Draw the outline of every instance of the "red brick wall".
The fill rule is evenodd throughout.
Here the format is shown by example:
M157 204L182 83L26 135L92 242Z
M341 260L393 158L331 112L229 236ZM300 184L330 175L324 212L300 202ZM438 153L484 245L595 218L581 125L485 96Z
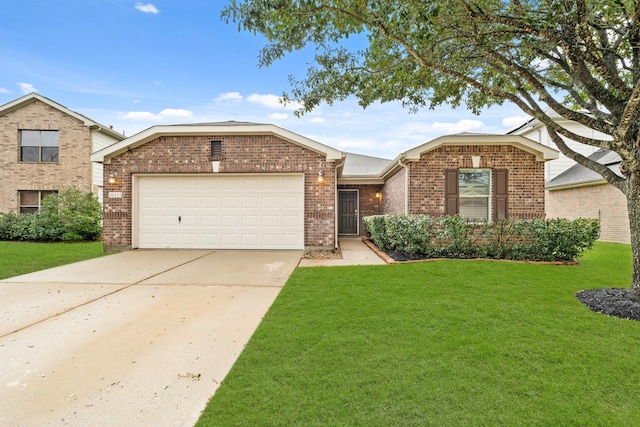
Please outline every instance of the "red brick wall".
M600 240L621 243L630 244L630 232L626 198L622 192L609 184L597 185L563 190L547 191L546 206L548 218L566 218L573 219L581 217L586 218L600 218L601 224Z
M0 189L0 212L17 212L19 204L18 197L18 190L58 190L64 187L75 186L83 191L91 191L91 131L79 120L60 111L40 101L36 100L18 109L0 116L0 178L2 182ZM59 130L59 163L20 163L20 130Z
M210 140L222 141L222 158L219 173L305 173L305 246L335 246L335 182L334 163L325 161L325 156L272 135L241 135L211 136L162 136L113 158L110 164L105 164L104 201L104 224L103 241L106 249L129 249L132 244L131 230L132 226L132 174L159 173L212 173L210 154ZM108 176L116 171L121 181L119 185L108 184ZM317 174L320 167L324 172L324 183L318 183ZM109 198L109 192L122 192L123 198Z
M381 214L382 210L382 203L381 198L376 197L377 192L380 196L382 193L382 185L339 185L338 190L358 190L359 198L358 203L359 214L358 212L359 220L359 235L363 237L367 235L363 220L364 217L368 216Z
M405 195L406 189L405 180L406 172L404 168L402 168L385 180L382 192L382 214L401 214L405 213Z
M545 212L544 163L536 160L535 155L509 145L487 145L485 146L443 146L423 154L419 162L409 162L410 172L410 188L409 213L424 214L435 216L441 216L445 214L444 196L445 192L445 176L443 172L447 169L472 168L471 155L481 155L480 168L499 169L508 169L508 214L510 218L529 218L533 217L544 218Z

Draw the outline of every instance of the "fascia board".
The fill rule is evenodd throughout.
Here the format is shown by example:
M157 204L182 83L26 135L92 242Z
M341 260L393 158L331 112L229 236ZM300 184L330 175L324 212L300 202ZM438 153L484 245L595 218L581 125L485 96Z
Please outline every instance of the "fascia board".
M0 107L0 116L19 109L37 100L46 104L56 109L69 116L73 117L81 122L92 130L102 132L110 136L119 140L126 139L123 135L112 129L92 120L87 117L49 99L36 93L31 93L1 106Z
M496 145L511 145L536 155L537 161L547 161L556 159L560 156L558 151L545 145L534 141L528 138L517 135L486 135L482 134L476 135L453 135L440 137L412 149L406 152L406 160L411 161L419 161L421 155L424 153L446 145L458 146L463 145L467 146Z
M338 184L351 185L380 185L384 184L384 179L380 177L356 177L352 176L346 177L343 176L338 179Z
M565 190L577 188L588 187L599 185L609 184L606 180L602 179L595 179L597 180L583 181L578 183L564 184L553 186L546 186L546 190L551 191Z
M273 135L326 156L326 160L332 162L344 158L342 152L302 136L273 125L265 124L237 125L162 125L154 126L113 145L95 153L91 157L92 161L108 163L111 158L131 149L135 148L161 136L202 135L246 135L250 134L261 135Z

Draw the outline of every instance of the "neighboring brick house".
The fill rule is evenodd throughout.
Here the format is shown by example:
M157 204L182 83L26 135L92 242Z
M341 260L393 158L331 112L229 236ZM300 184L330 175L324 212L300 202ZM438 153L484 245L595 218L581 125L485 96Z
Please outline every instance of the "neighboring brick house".
M124 139L122 135L90 119L38 94L33 93L0 106L0 150L3 154L0 164L0 212L33 212L38 210L42 199L64 187L75 186L84 191L92 191L100 197L102 186L102 165L91 163L90 156L92 152Z
M608 183L597 173L579 164L560 153L558 159L546 163L545 174L547 182L545 200L547 218L599 218L601 223L600 240L622 243L630 243L630 232L626 198L623 193ZM619 174L620 157L615 153L563 138L569 147L575 151L609 166L614 171ZM544 125L538 119L531 119L509 132L509 134L524 136L545 145L555 148ZM563 127L578 135L609 141L611 137L564 118L551 110L547 110L551 118Z
M392 213L460 214L475 219L544 217L544 162L557 157L555 150L520 136L462 134L439 138L403 153L392 161L342 152L272 125L250 123L225 122L193 125L156 126L93 154L92 161L104 163L104 245L106 249L153 248L284 249L336 247L339 235L364 235L363 216Z
M607 182L597 173L579 164L576 164L547 183L546 206L547 216L551 218L559 217L573 219L581 217L586 218L599 218L601 223L600 240L630 244L630 229L626 197L622 192ZM604 165L620 176L619 168L621 160L617 153L606 150L600 150L590 156L590 158Z

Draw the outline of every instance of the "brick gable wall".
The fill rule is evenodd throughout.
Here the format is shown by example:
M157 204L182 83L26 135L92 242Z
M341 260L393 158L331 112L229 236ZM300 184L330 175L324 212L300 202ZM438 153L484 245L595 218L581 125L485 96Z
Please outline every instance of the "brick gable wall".
M325 156L272 135L208 135L204 136L162 136L113 158L110 164L105 164L104 175L104 224L103 241L106 249L115 250L130 249L132 244L132 175L155 173L213 173L210 156L210 141L222 141L222 157L219 173L304 173L305 199L305 233L304 244L309 247L326 246L333 247L335 243L335 181L334 162L325 162ZM113 172L117 172L121 182L117 185L109 184L108 177ZM324 183L318 183L318 169L324 170ZM122 198L110 198L108 192L122 192Z
M471 146L443 146L423 154L419 162L410 162L410 188L409 213L435 216L445 215L445 169L472 168L471 155L481 155L480 168L508 169L508 214L510 218L545 218L544 163L536 160L534 155L510 145L497 145Z
M581 217L586 218L599 218L601 222L600 240L621 243L630 244L630 230L626 197L621 191L609 184L602 184L590 186L563 190L547 191L546 200L547 218L566 218L573 219Z
M64 187L75 186L83 191L91 191L91 165L90 158L92 143L90 129L81 121L36 99L23 107L0 116L0 152L4 153L0 161L0 178L2 182L0 189L0 212L17 212L19 204L18 197L18 190L58 190ZM20 130L59 130L59 163L20 163Z

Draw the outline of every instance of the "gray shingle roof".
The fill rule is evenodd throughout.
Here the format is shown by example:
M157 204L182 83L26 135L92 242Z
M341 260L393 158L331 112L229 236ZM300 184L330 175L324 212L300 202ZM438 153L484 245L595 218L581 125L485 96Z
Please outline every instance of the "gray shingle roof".
M342 176L344 177L355 176L360 177L369 176L378 177L382 171L392 160L351 153L345 153L346 155Z
M551 189L562 187L569 187L602 182L604 181L601 175L590 169L580 164L576 164L551 180L547 183L546 188ZM613 172L620 176L619 168L621 161L620 155L612 151L602 149L592 154L589 158L607 166Z

